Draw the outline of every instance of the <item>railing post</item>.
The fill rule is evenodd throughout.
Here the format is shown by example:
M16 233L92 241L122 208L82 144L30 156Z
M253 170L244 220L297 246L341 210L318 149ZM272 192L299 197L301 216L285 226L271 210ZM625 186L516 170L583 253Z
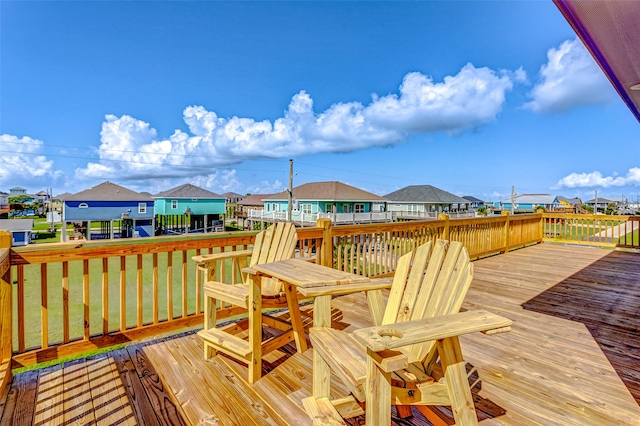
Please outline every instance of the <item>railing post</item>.
M12 379L11 365L12 361L12 331L13 327L12 320L12 295L11 274L10 253L12 241L12 234L6 231L0 231L0 399L7 390L7 385Z
M510 234L510 213L507 211L502 210L501 214L502 216L506 216L506 219L504 227L504 232L505 252L506 254L509 250Z
M445 213L442 213L438 215L438 219L440 220L444 220L445 222L443 233L443 237L441 237L445 240L449 240L450 238L449 219L449 215Z
M324 266L328 267L333 268L333 252L332 223L330 219L325 218L321 218L316 222L318 227L323 228L323 237L322 244L320 250L320 258L318 263Z

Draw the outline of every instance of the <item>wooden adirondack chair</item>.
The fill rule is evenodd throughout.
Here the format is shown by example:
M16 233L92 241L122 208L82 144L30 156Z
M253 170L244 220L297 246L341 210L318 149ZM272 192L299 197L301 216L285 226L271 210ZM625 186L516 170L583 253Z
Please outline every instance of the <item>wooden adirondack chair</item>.
M485 311L458 312L472 280L473 270L467 251L460 242L438 240L430 257L430 242L403 256L399 261L381 325L358 330L351 334L325 327L312 329L310 334L314 353L313 396L301 401L315 424L344 424L340 411L347 417L362 414L360 407L366 400L366 425L382 425L390 423L392 405L399 407L399 415L409 415L411 406L416 406L431 422L443 424L437 410L431 410L428 406L451 406L456 424L461 425L478 424L458 336L479 330L488 333L508 331L511 321ZM350 396L329 402L331 370L337 375L351 392Z
M263 314L262 310L268 308L283 308L297 309L297 305L289 306L294 298L285 298L285 292L292 290L283 289L282 283L277 280L264 278L260 283L260 296L257 301L252 280L246 273L242 273L243 283L232 285L211 279L215 278L217 265L226 259L232 259L237 268L241 270L256 265L288 259L294 257L297 240L297 234L293 224L280 222L257 234L252 250L220 253L193 257L201 270L206 270L205 275L209 280L204 283L205 306L203 330L197 333L204 341L204 359L211 358L218 351L247 362L249 366L249 381L252 382L261 377L261 355L274 350L295 339L298 351L303 352L307 347L303 337L295 336L289 324ZM262 343L261 328L252 326L258 321L286 332ZM217 319L248 312L248 319L219 328L215 328ZM242 338L236 335L249 329L248 338Z

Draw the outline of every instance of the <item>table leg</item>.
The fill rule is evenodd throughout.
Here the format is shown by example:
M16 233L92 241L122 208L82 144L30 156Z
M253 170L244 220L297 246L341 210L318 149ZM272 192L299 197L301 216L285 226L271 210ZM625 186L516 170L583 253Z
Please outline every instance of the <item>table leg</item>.
M261 276L258 274L254 275L250 275L249 282L249 307L248 311L249 329L249 343L251 350L251 355L248 367L248 379L250 383L253 383L261 377L262 367L262 308L261 285Z
M292 284L286 283L285 288L286 298L290 315L290 321L293 329L294 337L296 344L296 348L299 353L301 353L307 350L306 337L305 339L304 328L302 322L296 288Z
M330 376L331 372L328 365L317 352L314 351L313 362L313 396L316 398L328 397L330 393ZM314 322L314 327L331 327L331 295L325 296L317 296L314 301L314 308L313 312Z

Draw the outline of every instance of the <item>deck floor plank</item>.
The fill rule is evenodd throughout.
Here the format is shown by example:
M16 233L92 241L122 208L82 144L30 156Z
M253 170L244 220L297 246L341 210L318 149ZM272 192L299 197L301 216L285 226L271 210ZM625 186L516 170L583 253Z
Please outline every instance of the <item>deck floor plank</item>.
M95 424L96 420L91 395L90 383L86 366L86 359L78 359L65 364L63 378L63 400L64 424L72 425L77 424Z
M113 359L127 396L131 404L137 423L141 425L152 426L168 424L180 424L180 422L175 423L167 422L161 422L154 412L153 408L140 379L126 350L127 349L117 349L108 353Z
M34 370L26 372L19 377L15 377L12 386L12 392L10 392L0 425L28 426L33 424L33 418L35 411L35 406L37 386L39 371Z
M185 422L186 416L181 407L176 403L174 395L169 390L156 371L154 367L149 361L143 349L146 344L136 344L125 348L128 354L133 368L137 375L148 399L151 406L157 417L163 425L171 425L188 424ZM135 384L135 379L131 381ZM143 394L140 394L141 399Z
M91 397L94 408L94 414L98 425L118 425L132 426L137 424L135 416L119 374L113 358L104 354L100 354L87 359L87 371L90 383Z
M62 364L58 364L41 370L38 380L38 391L33 422L34 426L41 426L61 423L64 415L63 410L64 381L63 376L64 373Z
M461 343L472 383L476 411L483 425L599 426L604 425L640 426L640 332L640 254L551 244L541 244L474 261L475 277L464 304L463 309L485 309L515 320L510 333L488 336L479 333L462 336ZM201 342L193 330L175 336L136 344L96 357L16 375L1 406L0 425L25 424L69 424L118 423L123 419L146 425L213 424L277 424L301 426L311 424L301 406L301 399L311 394L313 350L298 355L293 345L287 345L266 359L263 377L252 385L247 384L247 366L220 354L205 362ZM334 327L348 331L372 325L364 294L354 294L332 300ZM414 417L404 420L392 419L394 425L428 425L427 420L414 410ZM345 387L334 378L331 391L334 397L344 396ZM312 305L301 308L311 316ZM355 425L364 420L360 417L348 422Z

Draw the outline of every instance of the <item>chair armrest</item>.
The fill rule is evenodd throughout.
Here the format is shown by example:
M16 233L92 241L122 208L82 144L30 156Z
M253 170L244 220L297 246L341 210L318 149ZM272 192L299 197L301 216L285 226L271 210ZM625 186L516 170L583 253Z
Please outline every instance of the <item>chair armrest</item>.
M353 336L366 347L375 352L391 349L395 349L423 342L443 339L479 331L488 334L492 334L509 331L513 320L482 310L465 312L425 319L365 328L353 332Z
M392 279L386 279L372 280L368 282L349 284L332 285L313 287L299 287L298 290L304 297L312 297L330 295L336 296L337 295L346 295L359 292L366 292L374 290L391 289Z
M248 256L252 255L252 250L239 250L237 251L233 251L225 252L194 256L192 258L195 262L200 263L208 263L220 260L236 258Z

